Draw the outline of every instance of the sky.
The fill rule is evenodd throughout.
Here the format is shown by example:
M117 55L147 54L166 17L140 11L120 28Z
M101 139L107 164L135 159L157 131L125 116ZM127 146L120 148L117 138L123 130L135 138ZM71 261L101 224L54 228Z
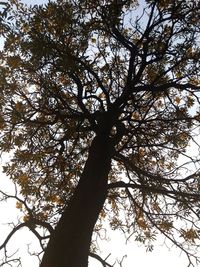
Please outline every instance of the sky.
M182 267L187 266L187 261L185 256L181 255L179 251L175 248L168 248L164 245L162 239L155 243L155 247L153 252L146 252L146 248L142 246L138 246L138 244L132 240L127 244L125 244L125 240L122 235L112 230L109 234L111 241L107 243L104 242L100 244L102 252L103 257L107 257L111 252L111 256L108 258L108 262L112 264L114 263L116 256L119 260L125 255L127 255L123 262L123 267L142 267L146 266L151 267L167 267L171 266ZM32 251L38 246L38 242L27 228L19 231L11 240L8 249L13 252L20 247L18 254L22 257L23 267L29 266L30 267L38 267L38 262L36 258L27 255L27 245L32 243L31 247ZM17 221L17 216L20 216L15 206L17 201L9 201L6 203L0 204L0 245L9 232L8 222ZM0 174L0 189L4 188L8 192L13 191L14 189L12 184L4 174ZM22 2L29 4L39 4L46 1L34 0L23 0ZM90 260L90 267L98 267L103 266L95 260ZM118 267L117 263L115 266Z

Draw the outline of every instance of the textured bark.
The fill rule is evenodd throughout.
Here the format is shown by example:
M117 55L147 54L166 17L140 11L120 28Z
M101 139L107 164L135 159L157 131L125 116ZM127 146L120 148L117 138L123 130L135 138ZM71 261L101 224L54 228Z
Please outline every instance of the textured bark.
M107 194L107 182L111 164L111 155L109 139L96 137L92 143L86 163L78 185L70 202L63 214L54 232L51 237L41 263L41 267L88 267L88 256L93 230L96 222L104 204Z

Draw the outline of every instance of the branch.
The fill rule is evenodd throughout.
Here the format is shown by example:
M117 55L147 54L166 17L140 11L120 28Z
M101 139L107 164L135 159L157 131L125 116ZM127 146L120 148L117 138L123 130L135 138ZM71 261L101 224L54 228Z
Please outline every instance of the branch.
M149 92L161 92L166 91L171 88L175 88L178 89L183 90L187 88L189 88L195 90L200 90L200 86L195 85L190 83L179 84L175 82L171 82L164 84L155 86L157 85L150 84L139 86L135 86L135 83L132 84L132 90L135 92L144 92L142 91Z
M13 228L11 232L9 233L7 237L3 243L0 247L0 250L6 247L7 244L13 235L20 229L24 227L28 227L37 237L39 239L45 239L49 237L41 237L38 233L34 228L34 224L40 225L48 229L48 230L51 234L53 231L53 227L49 224L45 222L40 221L36 219L34 220L30 220L26 222L22 223L21 223Z
M110 97L108 92L104 86L101 80L96 72L89 66L79 58L76 58L75 56L74 60L75 60L83 66L96 80L103 93L105 94L106 100L108 107L110 104Z
M24 223L22 223L17 226L9 233L7 237L3 243L0 247L0 250L6 247L7 244L11 238L15 233L16 232L21 228L28 225L27 224L25 221Z
M119 182L116 182L108 184L108 189L121 188L126 188L139 189L144 192L147 193L154 193L159 194L166 195L170 197L170 195L175 196L187 198L189 198L191 203L191 199L193 199L195 201L200 200L200 194L193 193L195 194L190 193L173 190L169 190L164 188L157 188L153 186L149 186L138 184L126 183L122 181L117 181Z
M145 170L138 167L132 162L127 158L121 154L117 152L115 160L123 162L124 164L129 170L134 172L139 175L143 175L150 178L150 179L159 181L168 182L166 183L173 182L177 183L184 182L185 182L191 179L198 178L200 177L200 173L198 172L196 172L190 175L185 177L186 178L178 179L167 179L161 176L162 175L157 175L153 173L146 171Z
M107 258L111 255L110 254L104 259L103 259L98 255L92 252L91 253L90 251L89 256L94 258L100 262L103 266L103 267L107 267L107 266L109 267L113 267L113 265L110 265L110 264L106 262Z

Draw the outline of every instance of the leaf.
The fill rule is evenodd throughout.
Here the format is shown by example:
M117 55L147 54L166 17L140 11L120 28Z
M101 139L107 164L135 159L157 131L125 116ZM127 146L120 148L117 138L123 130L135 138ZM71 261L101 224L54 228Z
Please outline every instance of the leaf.
M16 208L18 209L22 209L23 206L22 203L17 201L16 204Z
M179 105L181 101L181 98L177 96L176 95L175 100L176 104Z
M139 150L139 155L140 157L144 157L146 153L144 148L140 147Z
M137 221L138 226L144 230L148 229L148 226L146 222L143 218L139 218Z
M164 220L159 224L159 226L160 228L165 231L168 232L173 228L173 222L172 221Z
M181 238L182 237L187 241L191 241L189 242L195 243L195 240L198 239L199 239L199 235L198 235L197 231L192 228L190 229L182 229L180 230L181 234Z
M23 217L23 221L26 222L28 222L30 220L30 216L28 215L24 215Z
M189 96L187 96L187 102L186 103L189 109L190 108L193 106L194 106L195 102L195 99L193 97Z
M91 42L94 44L96 44L96 40L97 42L96 38L92 37L94 38L91 38Z

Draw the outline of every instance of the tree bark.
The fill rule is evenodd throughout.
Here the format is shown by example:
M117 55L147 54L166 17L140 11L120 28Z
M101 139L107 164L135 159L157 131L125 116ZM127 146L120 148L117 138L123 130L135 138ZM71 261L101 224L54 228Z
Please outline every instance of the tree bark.
M109 138L102 137L95 137L91 145L85 166L77 187L71 200L62 215L50 239L44 254L40 267L88 267L88 257L91 241L92 233L100 212L102 210L107 194L107 188L108 176L111 166L111 148Z

